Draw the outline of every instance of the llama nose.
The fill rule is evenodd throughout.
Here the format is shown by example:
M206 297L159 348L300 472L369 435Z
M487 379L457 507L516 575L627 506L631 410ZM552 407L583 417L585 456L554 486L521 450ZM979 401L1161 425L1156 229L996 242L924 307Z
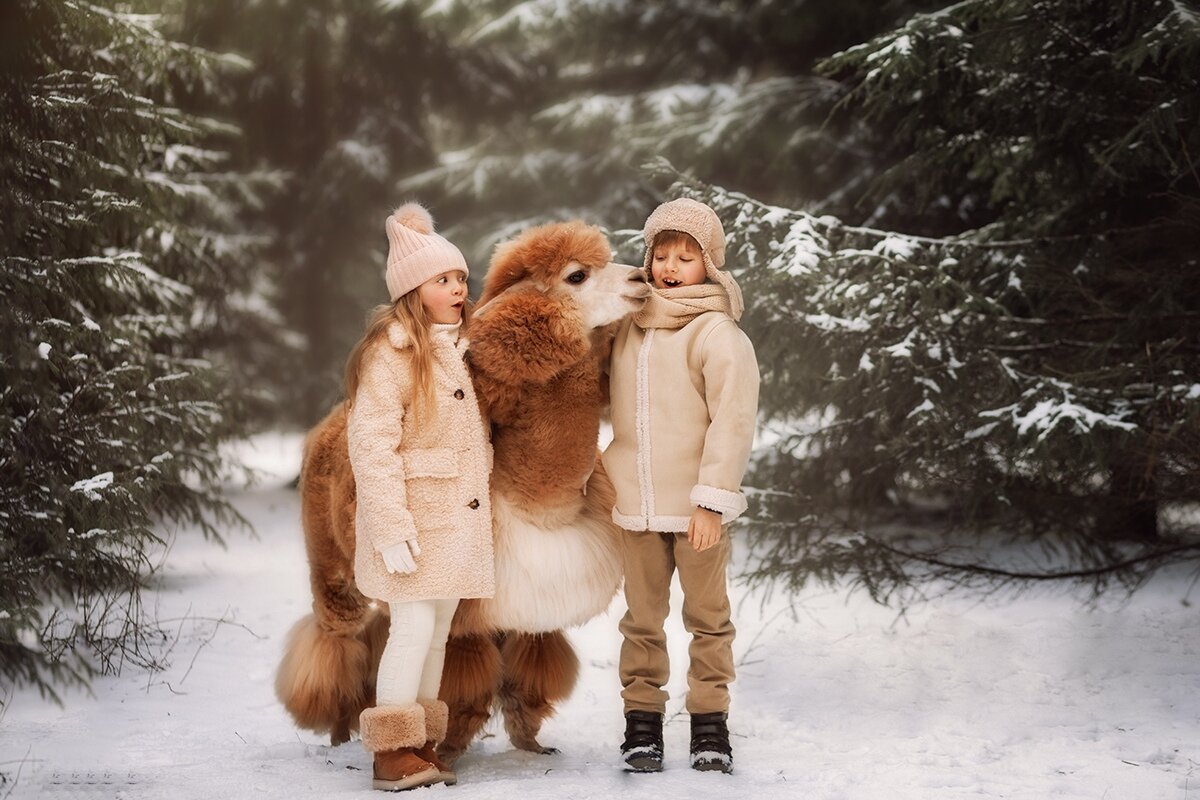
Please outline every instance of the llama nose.
M630 282L639 283L647 283L646 278L642 271L638 269L638 271L631 273L628 279Z

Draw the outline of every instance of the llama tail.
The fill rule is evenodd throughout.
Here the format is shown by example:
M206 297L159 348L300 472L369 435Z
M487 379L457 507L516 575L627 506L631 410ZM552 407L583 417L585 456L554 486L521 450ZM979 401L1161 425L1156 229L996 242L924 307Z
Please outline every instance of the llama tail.
M347 446L345 408L341 404L311 430L305 442L299 486L302 522L309 565L314 612L299 620L289 633L275 683L276 695L300 727L319 732L329 732L334 746L349 740L351 731L357 729L361 710L374 703L375 681L379 656L386 641L388 618L386 610L375 605L358 591L354 578L354 487Z
M288 635L283 659L276 674L275 687L276 695L300 727L319 733L329 732L333 746L348 741L352 730L357 730L360 711L374 703L375 678L380 651L386 640L388 617L373 606L368 608L363 625L351 635L335 633L322 626L315 614L306 615L295 624Z

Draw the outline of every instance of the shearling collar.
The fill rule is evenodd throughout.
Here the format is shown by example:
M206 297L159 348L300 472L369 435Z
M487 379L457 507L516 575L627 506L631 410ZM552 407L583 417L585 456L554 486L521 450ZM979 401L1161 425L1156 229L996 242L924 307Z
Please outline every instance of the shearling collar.
M402 323L394 320L388 324L387 331L387 337L391 345L396 349L400 350L409 348L411 341Z
M403 350L411 347L411 340L403 324L398 321L391 321L386 329L388 341L396 350ZM435 352L448 346L455 351L463 352L467 348L468 338L461 331L456 341L450 337L436 336L432 337Z

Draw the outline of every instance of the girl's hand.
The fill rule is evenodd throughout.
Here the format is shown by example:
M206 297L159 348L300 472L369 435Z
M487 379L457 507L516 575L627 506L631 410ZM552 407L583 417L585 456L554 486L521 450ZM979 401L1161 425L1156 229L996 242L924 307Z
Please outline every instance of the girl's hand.
M410 574L416 571L415 557L420 554L420 548L415 540L410 540L385 548L381 553L386 568L392 573Z
M697 552L705 551L717 543L722 535L721 514L702 508L696 508L690 518L688 528L688 539Z

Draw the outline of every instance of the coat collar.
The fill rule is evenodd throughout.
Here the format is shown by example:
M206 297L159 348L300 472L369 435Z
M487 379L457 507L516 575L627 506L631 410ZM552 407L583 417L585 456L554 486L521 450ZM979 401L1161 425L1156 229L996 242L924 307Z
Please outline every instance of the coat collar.
M394 348L399 350L408 348L412 343L402 323L398 321L391 321L386 329L388 341Z
M403 324L398 321L391 321L386 330L387 338L392 347L398 350L408 349L411 345L411 340ZM448 337L438 336L433 337L435 352L442 350L448 345L452 350L464 352L468 344L468 340L465 334L460 331L457 341L450 340Z

